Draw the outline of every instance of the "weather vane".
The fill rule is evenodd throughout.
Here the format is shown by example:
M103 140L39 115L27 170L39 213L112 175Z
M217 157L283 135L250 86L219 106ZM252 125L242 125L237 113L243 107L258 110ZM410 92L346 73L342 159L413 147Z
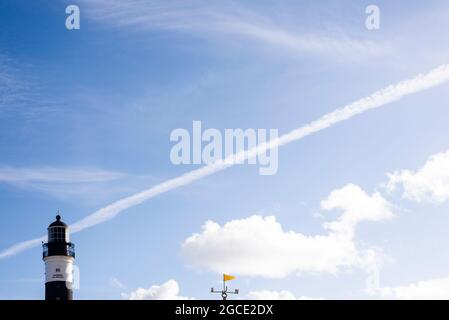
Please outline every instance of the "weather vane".
M223 287L221 291L217 291L213 289L215 288L211 288L211 293L220 293L222 297L223 300L227 300L228 294L239 294L239 290L237 289L236 289L233 291L228 291L228 287L226 286L226 282L232 280L234 280L236 277L230 275L224 274L223 275Z

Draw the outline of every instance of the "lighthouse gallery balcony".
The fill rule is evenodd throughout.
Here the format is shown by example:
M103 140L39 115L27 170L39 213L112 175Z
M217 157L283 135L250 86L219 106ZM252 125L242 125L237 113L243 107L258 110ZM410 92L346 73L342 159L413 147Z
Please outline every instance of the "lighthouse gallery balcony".
M75 258L75 247L74 243L68 242L70 243L56 243L52 242L54 243L45 243L41 246L43 246L43 258L45 258L49 256L67 256Z

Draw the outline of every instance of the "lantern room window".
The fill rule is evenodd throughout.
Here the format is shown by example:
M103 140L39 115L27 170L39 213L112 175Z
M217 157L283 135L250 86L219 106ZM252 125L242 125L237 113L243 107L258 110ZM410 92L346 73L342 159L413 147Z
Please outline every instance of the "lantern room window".
M69 236L67 228L63 227L50 227L48 233L48 241L51 242L69 242Z

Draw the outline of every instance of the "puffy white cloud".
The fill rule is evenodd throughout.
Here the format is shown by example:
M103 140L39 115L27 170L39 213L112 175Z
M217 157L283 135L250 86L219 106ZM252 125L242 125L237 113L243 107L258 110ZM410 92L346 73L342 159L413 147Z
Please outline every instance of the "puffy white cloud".
M278 291L262 290L260 291L255 291L249 292L246 298L250 300L319 300L319 299L302 296L298 298L297 298L290 292L286 290Z
M244 219L229 221L222 226L212 221L207 221L203 226L202 232L194 234L183 242L181 250L182 255L194 266L220 273L224 271L239 275L279 278L295 273L314 272L336 273L341 269L356 267L367 269L371 265L376 263L377 252L372 249L359 250L356 246L354 239L354 229L360 221L375 221L392 217L390 206L378 193L371 196L355 185L348 185L342 189L334 191L322 204L324 210L340 209L343 213L335 222L323 224L327 232L321 235L306 235L292 231L286 231L274 216L263 217L258 215L254 215Z
M174 280L170 280L161 285L153 285L147 289L143 288L139 288L131 293L122 293L122 297L126 298L130 300L186 300L190 298L179 296L180 289L179 288L179 284Z
M380 288L378 292L381 297L387 299L402 299L407 300L420 299L418 300L435 299L445 300L449 299L449 278L439 278L426 281L422 281L415 283L403 286L395 287L384 287Z
M341 189L332 191L328 198L322 201L321 204L322 209L329 210L339 209L343 212L337 221L325 224L324 227L339 233L349 233L353 231L358 223L364 221L377 221L391 219L393 215L390 204L377 192L370 196L359 187L353 184L349 184Z
M418 202L428 202L441 203L449 199L449 150L445 152L436 154L431 156L424 165L423 167L416 171L404 170L388 174L389 180L387 184L387 190L391 192L397 189L398 184L403 188L403 197Z
M224 271L241 275L272 277L283 277L292 273L302 271L321 271L336 272L338 267L345 265L351 265L355 263L357 253L351 238L336 235L308 236L290 231L284 231L281 225L274 216L263 217L255 215L245 219L230 221L222 227L211 221L204 223L202 234L195 234L185 240L182 246L182 254L194 265L208 269L219 273Z

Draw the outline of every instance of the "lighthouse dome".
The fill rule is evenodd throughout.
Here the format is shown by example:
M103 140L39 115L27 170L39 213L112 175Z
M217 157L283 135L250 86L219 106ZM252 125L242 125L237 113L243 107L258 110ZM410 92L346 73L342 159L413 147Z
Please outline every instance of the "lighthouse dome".
M49 228L52 227L68 227L67 224L66 224L62 221L61 220L61 216L58 214L56 217L56 221L52 222L49 226Z

